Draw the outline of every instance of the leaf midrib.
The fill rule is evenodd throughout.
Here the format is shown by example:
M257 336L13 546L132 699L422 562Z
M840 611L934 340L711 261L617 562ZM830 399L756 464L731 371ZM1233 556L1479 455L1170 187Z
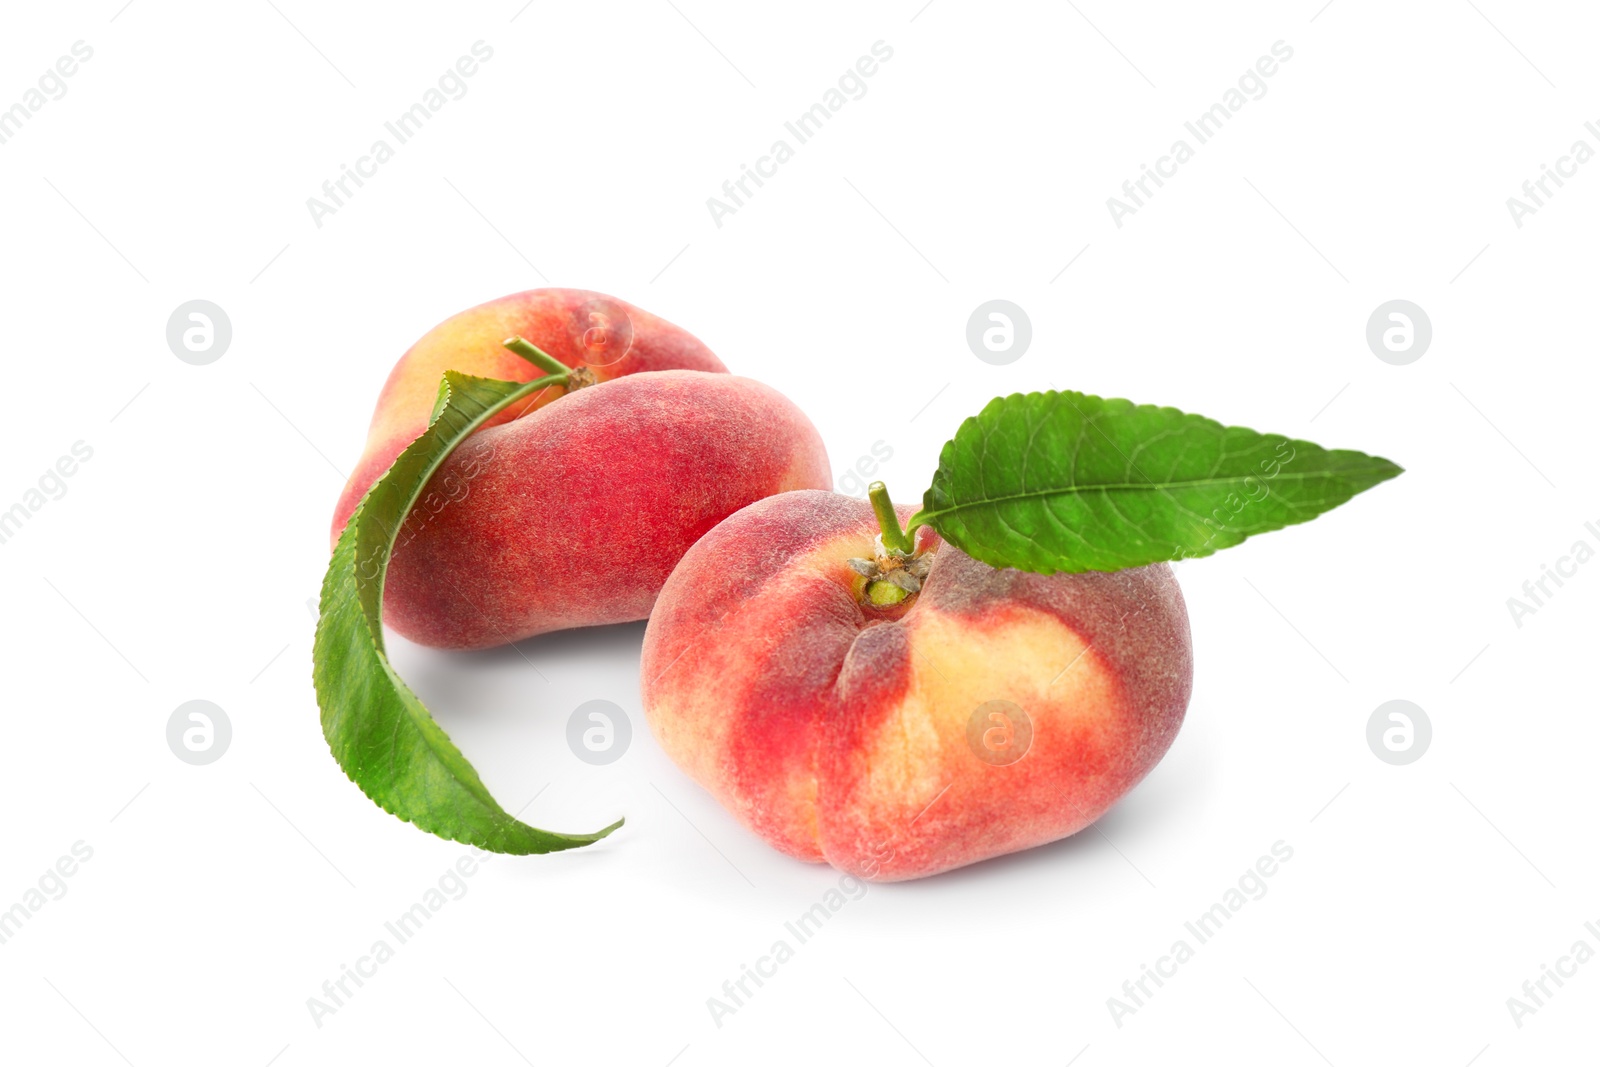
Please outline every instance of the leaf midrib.
M1169 482L1123 483L1080 485L1007 494L959 503L933 511L924 510L912 519L920 525L932 518L975 508L1052 496L1093 491L1104 492L1120 490L1167 491L1173 489L1241 482L1248 479L1261 477L1254 473ZM1336 471L1282 473L1263 480L1272 481L1290 480L1302 481L1314 478L1334 478L1347 471L1364 472L1380 471L1386 468L1375 465L1371 467L1355 467Z

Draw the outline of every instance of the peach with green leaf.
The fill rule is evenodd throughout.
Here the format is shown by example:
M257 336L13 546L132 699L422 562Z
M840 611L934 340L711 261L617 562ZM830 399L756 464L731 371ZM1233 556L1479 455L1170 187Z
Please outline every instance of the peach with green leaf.
M1401 472L1388 460L1236 428L1177 411L1071 393L1042 393L996 399L948 442L921 510L893 508L881 483L871 487L872 504L826 492L794 492L760 500L731 516L690 548L668 581L646 630L641 676L646 714L664 750L750 829L784 852L880 881L924 876L1066 837L1095 821L1155 766L1175 739L1190 696L1193 668L1188 614L1168 561L1211 554L1255 534L1302 522Z
M504 809L388 661L383 623L419 642L451 649L482 648L561 628L643 619L681 553L728 514L764 495L830 484L829 464L819 435L796 406L768 386L732 375L691 335L622 302L579 291L545 290L504 298L463 313L432 331L403 358L384 390L366 456L335 514L336 541L322 590L313 666L324 735L340 767L382 808L432 833L499 852L534 853L579 847L604 837L620 822L591 835L554 833L523 824ZM517 334L526 330L560 357Z
M621 301L588 291L550 289L514 294L458 314L430 331L401 358L383 388L366 451L335 509L334 540L371 485L430 424L445 371L525 384L549 374L539 388L484 421L461 448L443 460L395 539L383 606L386 625L413 641L438 648L481 650L558 629L642 620L683 551L718 522L745 504L776 492L828 486L832 479L823 442L805 415L781 393L758 382L726 373L720 361L688 332Z
M813 489L764 495L710 528L682 557L656 598L643 646L642 695L652 730L671 757L753 831L782 851L878 881L921 877L1059 839L1090 825L1155 766L1178 734L1194 680L1188 614L1168 562L1208 555L1253 535L1309 520L1402 471L1388 460L1235 427L1169 409L1056 391L998 398L958 429L918 510L894 508L882 483L872 485L868 503ZM441 469L469 454L474 435L545 388L567 387L577 373L529 345L514 345L549 374L525 383L448 373L428 425L368 490L339 539L324 585L314 659L324 733L341 767L384 809L436 835L518 855L582 847L611 834L621 821L591 834L554 833L523 824L503 808L387 661L381 622L389 564L400 534Z
M446 371L526 384L546 371L502 345L506 338L522 337L567 368L581 368L580 380L603 382L642 372L685 370L725 373L727 368L704 344L685 330L627 302L585 289L544 288L510 294L457 313L429 330L396 361L379 395L364 449L336 505L330 538L335 543L349 516L370 486L387 470L403 449L421 436L429 424ZM536 391L488 421L487 427L506 424L563 396L565 390L552 386Z

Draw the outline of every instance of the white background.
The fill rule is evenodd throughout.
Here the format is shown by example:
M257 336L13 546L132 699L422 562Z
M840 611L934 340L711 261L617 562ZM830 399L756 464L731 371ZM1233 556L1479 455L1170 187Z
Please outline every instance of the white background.
M1505 203L1600 118L1594 14L1581 5L1478 2L1175 5L929 3L752 5L709 0L351 5L112 1L12 8L0 38L0 108L16 102L79 39L95 54L0 152L7 391L0 510L18 502L79 439L94 455L0 550L7 702L0 909L17 902L80 839L94 854L0 951L0 1046L7 1061L93 1064L630 1063L1136 1064L1205 1056L1268 1064L1504 1064L1592 1059L1600 961L1587 964L1518 1028L1505 1002L1597 925L1594 638L1600 562L1586 565L1518 628L1505 603L1600 522L1593 475L1593 256L1600 164L1590 164L1518 228ZM489 654L446 655L395 643L395 661L508 807L553 830L629 823L602 846L550 857L497 858L319 1028L306 1006L465 852L381 813L337 770L321 738L310 680L310 638L331 510L389 366L423 331L465 306L543 283L592 288L635 302L697 333L735 370L786 391L820 427L839 475L881 439L894 453L881 472L901 501L919 496L951 431L993 395L1057 386L1163 404L1398 460L1408 472L1320 520L1181 567L1198 666L1189 717L1165 762L1093 829L1063 843L854 899L720 1029L705 1006L839 878L769 850L674 768L648 737L636 694L640 625L552 636ZM305 203L481 39L494 59L342 209L315 227ZM1120 229L1105 203L1281 39L1295 50L1267 87ZM845 108L720 229L704 204L881 39L895 54ZM1294 858L1138 1012L1115 1025L1107 1004L1280 839ZM563 742L567 715L588 699L612 699L634 716L634 746L607 768L580 764ZM1410 366L1381 363L1363 338L1371 310L1395 297L1418 302L1433 320L1433 346ZM1372 709L1396 697L1416 701L1433 721L1433 746L1409 767L1380 763L1364 740ZM1023 359L995 368L967 350L966 317L992 297L1024 306L1035 334ZM190 698L223 706L235 733L221 761L193 768L167 750L166 719ZM211 366L180 363L163 336L172 309L200 297L226 309L235 339Z

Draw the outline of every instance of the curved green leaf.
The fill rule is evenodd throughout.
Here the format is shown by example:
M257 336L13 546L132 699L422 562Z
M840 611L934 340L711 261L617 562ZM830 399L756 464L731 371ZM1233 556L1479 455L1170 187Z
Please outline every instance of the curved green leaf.
M912 525L929 525L964 552L991 565L1045 573L1115 570L1157 562L1209 555L1253 535L1309 520L1403 470L1388 460L1219 423L1174 409L1071 392L1045 392L999 397L963 424L942 451L939 468Z
M584 846L601 839L622 824L621 820L596 833L575 835L544 831L519 822L495 801L474 769L392 667L385 653L381 623L381 602L388 563L399 531L430 479L457 446L499 411L552 383L546 378L520 384L447 372L429 429L403 452L369 490L349 520L334 551L322 586L319 621L314 642L314 678L324 735L336 760L349 776L379 807L431 833L490 851L515 854L542 853Z

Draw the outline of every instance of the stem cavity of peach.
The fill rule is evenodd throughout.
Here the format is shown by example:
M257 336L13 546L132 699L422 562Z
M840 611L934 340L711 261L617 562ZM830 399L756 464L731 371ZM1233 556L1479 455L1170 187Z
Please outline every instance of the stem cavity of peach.
M866 585L864 592L867 599L873 606L882 608L889 607L899 604L906 600L911 594L887 581L873 580Z

